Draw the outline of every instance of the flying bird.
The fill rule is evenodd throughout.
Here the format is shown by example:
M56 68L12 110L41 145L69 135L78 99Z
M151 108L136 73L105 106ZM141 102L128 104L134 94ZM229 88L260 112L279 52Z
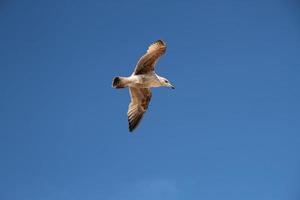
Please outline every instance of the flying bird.
M136 128L143 117L147 109L152 96L151 89L153 87L169 87L175 90L175 87L171 84L169 80L156 74L155 71L155 67L158 60L166 51L166 43L161 40L157 40L149 46L147 51L139 60L131 76L127 77L114 77L113 79L112 86L116 89L129 87L129 93L130 91L131 101L129 105L127 114L128 116L129 131L132 132Z

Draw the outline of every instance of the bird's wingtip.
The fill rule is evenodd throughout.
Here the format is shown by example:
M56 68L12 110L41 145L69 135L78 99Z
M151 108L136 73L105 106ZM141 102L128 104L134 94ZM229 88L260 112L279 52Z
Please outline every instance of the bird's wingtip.
M129 133L133 133L134 129L135 128L130 128L129 126Z
M163 41L165 40L160 39L155 42L156 43L160 43L160 44L165 46L167 44Z

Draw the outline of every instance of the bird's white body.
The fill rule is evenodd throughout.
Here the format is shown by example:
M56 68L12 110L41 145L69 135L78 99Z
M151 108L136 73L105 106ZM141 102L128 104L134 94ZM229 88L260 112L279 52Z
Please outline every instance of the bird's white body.
M149 74L137 75L132 74L131 76L127 77L123 77L123 80L126 81L126 85L127 87L144 88L148 88L159 87L163 86L161 83L160 78L157 74L153 73L147 73Z

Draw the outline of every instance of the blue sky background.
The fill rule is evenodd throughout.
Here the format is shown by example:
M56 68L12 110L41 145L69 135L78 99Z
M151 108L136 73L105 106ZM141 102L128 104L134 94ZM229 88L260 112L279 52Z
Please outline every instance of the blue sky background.
M268 0L240 1L232 0L172 1L137 1L61 0L43 1L33 0L21 1L2 1L0 8L0 171L0 200L7 200L154 200L218 200L222 199L239 200L298 200L300 196L300 104L300 56L300 2L295 0ZM164 39L168 45L167 53L158 64L157 72L172 81L177 90L164 88L154 89L152 101L144 120L133 135L128 133L126 112L129 101L128 91L111 89L112 76L121 75L130 75L138 59L146 50L148 45L158 39Z

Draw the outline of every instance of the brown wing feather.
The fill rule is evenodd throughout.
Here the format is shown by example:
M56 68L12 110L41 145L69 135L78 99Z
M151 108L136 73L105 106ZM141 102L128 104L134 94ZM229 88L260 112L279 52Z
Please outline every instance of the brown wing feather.
M137 127L147 109L152 96L150 89L146 88L136 88L130 87L129 89L131 96L131 102L129 105L128 111L127 114L128 115L129 131L131 132Z
M135 75L144 74L154 71L155 65L158 59L165 53L166 49L166 44L165 42L161 40L158 40L152 44L148 47L147 53L141 57L136 66L134 73Z

